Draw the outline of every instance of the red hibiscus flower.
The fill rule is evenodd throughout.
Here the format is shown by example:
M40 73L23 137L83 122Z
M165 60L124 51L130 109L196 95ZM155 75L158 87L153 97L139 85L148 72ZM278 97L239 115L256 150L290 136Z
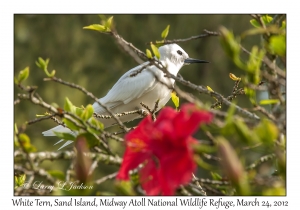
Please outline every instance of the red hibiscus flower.
M139 171L140 182L147 195L156 195L160 194L167 195L173 195L178 186L189 183L192 177L192 173L196 170L196 165L193 159L193 152L191 146L196 140L190 136L197 130L200 123L209 123L212 119L212 114L206 111L200 110L194 104L187 104L182 106L181 111L178 112L168 106L161 110L155 122L153 122L150 116L143 119L136 128L125 136L126 142L126 148L122 164L116 179L129 180L129 171L138 167L142 163L146 165Z

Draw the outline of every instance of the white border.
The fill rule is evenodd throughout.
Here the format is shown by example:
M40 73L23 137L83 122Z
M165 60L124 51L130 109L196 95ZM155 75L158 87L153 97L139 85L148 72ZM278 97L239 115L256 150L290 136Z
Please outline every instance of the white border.
M0 81L2 118L1 125L1 176L0 193L1 206L6 207L12 207L13 183L13 150L12 146L13 132L13 59L13 14L18 13L93 13L97 14L104 13L158 13L162 14L169 13L221 14L244 13L287 13L287 50L288 84L287 89L288 107L287 152L288 162L287 197L258 197L259 201L267 199L271 202L279 200L289 200L289 209L297 209L298 189L299 183L296 177L299 177L299 162L297 158L299 141L297 130L299 126L299 89L297 85L299 84L299 51L298 47L299 39L299 15L297 1L260 0L242 1L238 0L230 1L167 1L159 1L155 0L149 1L60 1L56 0L48 1L29 0L23 1L19 1L2 1L0 6L1 14L0 22L1 28L0 38L1 54L1 83ZM131 197L116 197L116 199L129 201ZM49 200L54 201L55 197L43 197L44 200ZM236 200L236 197L228 197L222 199ZM165 197L166 200L171 200L175 197ZM116 208L105 208L101 207L101 209L118 209ZM254 207L257 209L266 209L262 207ZM176 209L183 208L179 206L171 209ZM243 197L246 199L251 199L254 197ZM29 197L32 200L38 197ZM70 209L75 207L62 207ZM32 209L40 209L37 206ZM142 207L149 209L154 207ZM69 197L62 197L61 198L66 199ZM161 209L168 207L159 207Z

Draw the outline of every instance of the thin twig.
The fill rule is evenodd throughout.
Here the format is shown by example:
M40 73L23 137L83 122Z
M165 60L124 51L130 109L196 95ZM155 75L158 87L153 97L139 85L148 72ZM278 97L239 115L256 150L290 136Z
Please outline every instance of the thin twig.
M186 189L193 193L193 195L200 196L205 196L207 195L203 188L202 187L200 188L199 189L198 185L195 185L191 183L190 183L184 187L186 188Z
M95 181L95 184L99 184L98 185L108 180L115 178L117 176L118 172L113 172L115 173L110 174Z
M196 175L195 177L194 173L192 173L193 179L192 179L195 183L199 189L202 195L206 196L207 194L206 193L201 186L199 180L198 182Z
M127 46L134 51L137 55L143 59L148 60L148 58L145 53L141 51L137 48L131 43L128 42L121 37L116 31L112 31L110 34L117 40L119 44L123 46L123 45Z
M46 160L52 160L50 161L62 159L67 160L72 160L75 158L75 154L76 155L74 151L61 151L57 152L43 152L29 153L30 158L35 161L42 162ZM114 165L120 165L122 161L122 158L115 156L90 152L86 153L84 153L86 156L92 159L96 159L96 158L101 162L102 162ZM19 158L26 159L26 154L17 152L14 155L15 158Z
M124 139L117 136L115 135L117 134L106 132L107 131L102 131L106 138L107 137L113 139L117 141L122 142L124 141ZM122 131L123 133L126 131Z
M258 105L255 105L254 109L252 110L258 111L265 115L266 116L271 120L276 123L277 123L277 121L274 115L270 113L264 108Z
M71 175L73 174L74 166L74 162L76 161L71 161L71 162L66 172L66 182L69 182L71 179Z
M92 175L93 171L97 168L99 160L98 158L95 158L92 164L91 165L91 166L88 173L89 176Z
M244 89L242 88L238 89L238 86L241 80L237 80L234 85L231 95L230 95L227 97L225 98L229 101L231 101L237 97L237 95L241 95L245 94ZM213 109L222 105L222 102L218 101L216 102L212 105L211 106L212 110Z
M38 118L37 118L33 120L28 121L27 124L30 125L35 123L38 122L51 118L52 120L52 116L53 117L58 114L55 113L53 114L51 114L51 115Z
M64 126L62 127L66 127L66 125L62 122L58 120L58 119L53 116L53 117L50 118L59 125Z
M221 161L221 158L213 156L209 154L203 153L203 155L206 159L210 160Z
M181 189L180 193L183 195L187 196L191 196L193 195L189 192L188 192L187 188L186 190L185 187L182 185L180 185L180 189Z
M203 187L204 189L205 187L207 193L208 191L212 193L212 195L219 196L224 196L226 195L222 192L216 189L204 184Z
M217 32L209 31L205 29L204 30L204 34L196 35L197 36L192 36L188 38L180 39L167 40L159 41L150 42L146 43L147 45L154 44L169 44L176 43L185 42L193 40L207 37L212 36L217 36L221 35Z
M246 150L255 148L260 146L263 144L260 142L254 145L242 147L242 150Z
M140 111L141 110L133 110L135 111L130 111L119 113L113 114L117 117L120 117L132 114L136 114L138 113L139 115ZM106 119L110 119L113 117L110 115L102 115L95 113L94 112L94 117L99 118Z
M246 166L246 170L251 170L257 167L263 163L270 160L274 159L276 157L275 154L268 154L270 155L266 155L258 159L258 160L251 164L247 167Z
M263 61L268 67L274 71L280 76L285 79L286 77L286 72L281 69L266 56L263 59Z
M203 184L218 185L228 185L231 184L227 181L212 180L208 179L199 178L195 177L194 180L194 182L198 181Z

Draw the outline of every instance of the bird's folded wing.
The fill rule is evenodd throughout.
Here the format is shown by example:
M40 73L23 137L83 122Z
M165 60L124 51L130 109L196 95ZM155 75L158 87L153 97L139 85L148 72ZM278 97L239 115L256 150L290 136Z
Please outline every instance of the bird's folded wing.
M160 76L158 68L155 72L155 66L148 66L140 72L137 71L147 64L142 64L134 68L124 74L111 89L106 96L100 99L99 101L107 106L111 109L121 104L126 104L140 97L153 89L157 83L155 78L154 73ZM105 112L104 108L100 107L97 103L93 103L94 112L101 113Z

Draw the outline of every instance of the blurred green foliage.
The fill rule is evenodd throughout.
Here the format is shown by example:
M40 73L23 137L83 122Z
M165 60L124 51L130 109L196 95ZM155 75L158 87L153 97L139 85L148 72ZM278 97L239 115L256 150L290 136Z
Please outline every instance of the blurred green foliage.
M83 27L95 23L101 23L97 15L14 15L14 76L26 66L30 67L31 75L24 85L38 85L38 92L45 101L54 102L63 107L65 96L69 98L76 107L94 102L89 98L76 90L50 82L42 82L46 75L34 64L38 57L51 59L48 69L55 69L57 77L84 87L98 97L103 97L118 79L128 70L137 65L133 59L119 48L112 37L97 32L83 29ZM144 43L161 39L161 32L170 24L168 39L186 38L203 33L204 28L216 32L221 24L238 34L252 26L248 21L252 18L247 15L113 15L116 29L120 35L143 51L148 47ZM215 91L229 94L233 83L228 78L229 71L239 76L239 71L224 54L217 37L209 37L179 44L191 57L208 60L211 64L188 66L183 68L180 73L188 80L196 84L208 85ZM39 148L51 149L56 137L45 138L40 133L52 127L56 124L50 120L42 122L35 126L28 126L27 131L29 135L33 137L33 142ZM42 114L46 111L39 107L33 107L29 102L25 101L15 107L14 114L16 123L20 124L34 118L36 114ZM258 37L253 40L249 39L245 46L250 45L257 41ZM213 102L210 97L201 94L200 98ZM243 101L242 96L240 104L247 104L248 100ZM14 98L19 91L15 87ZM108 18L112 15L104 15ZM185 86L181 88L188 90ZM58 149L53 146L53 150Z

